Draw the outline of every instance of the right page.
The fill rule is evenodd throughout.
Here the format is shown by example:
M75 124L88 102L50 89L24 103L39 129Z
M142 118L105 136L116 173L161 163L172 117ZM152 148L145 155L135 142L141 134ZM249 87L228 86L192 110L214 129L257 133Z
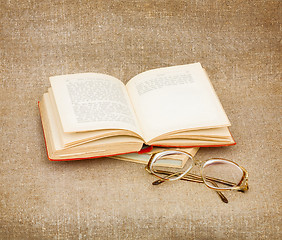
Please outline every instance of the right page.
M136 76L129 81L126 86L130 97L135 109L136 114L142 128L144 141L148 142L162 135L172 132L188 130L204 129L230 126L230 123L220 102L205 71L199 62L192 64L168 67L151 70L144 72Z

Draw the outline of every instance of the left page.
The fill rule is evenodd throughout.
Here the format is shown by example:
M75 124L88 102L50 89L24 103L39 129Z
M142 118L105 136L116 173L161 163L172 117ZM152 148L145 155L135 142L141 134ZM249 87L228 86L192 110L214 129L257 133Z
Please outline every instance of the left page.
M56 123L56 130L59 134L60 139L64 147L71 147L77 145L84 144L87 142L99 139L101 138L118 136L127 135L136 136L138 139L138 135L135 134L131 131L129 131L121 129L102 129L93 131L75 132L64 132L62 126L59 115L56 105L52 88L49 88L47 93L45 99L49 99L47 100L49 101L45 100L45 104L46 108L52 108L48 111L53 113L52 116L54 119ZM46 104L49 103L50 101L50 104Z
M93 141L87 142L81 145L77 145L70 148L65 148L61 140L60 131L58 131L58 125L54 115L55 112L53 111L51 103L48 92L43 95L42 101L39 102L39 106L44 134L48 157L51 160L73 160L89 158L98 157L109 156L113 155L139 151L143 145L143 141L135 137L121 135L110 137L99 138ZM86 132L78 133L79 134L83 134Z
M76 132L89 131L103 129L127 129L140 135L140 129L124 84L119 80L111 76L105 74L91 73L82 73L80 74L73 74L50 77L50 81L61 122L64 132Z

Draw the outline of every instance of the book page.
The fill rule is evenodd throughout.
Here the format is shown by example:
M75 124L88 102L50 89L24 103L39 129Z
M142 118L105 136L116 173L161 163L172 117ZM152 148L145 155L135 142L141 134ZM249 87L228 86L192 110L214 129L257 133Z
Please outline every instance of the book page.
M140 74L131 79L126 86L132 102L134 106L137 117L140 121L140 124L143 131L145 141L147 142L163 134L181 130L192 130L207 128L221 127L231 125L210 82L208 77L200 63L182 65L178 66L155 69Z
M53 108L49 110L49 114L53 113L52 116L54 119L56 123L57 130L56 130L59 134L62 143L64 147L70 147L76 145L84 144L84 143L106 137L108 137L126 135L139 137L135 134L133 132L122 129L103 129L91 131L77 132L64 132L62 126L59 115L56 105L52 88L48 88L48 94L45 98L45 104L46 108Z
M135 137L129 136L121 135L110 137L106 137L89 142L69 148L65 148L61 141L56 120L54 116L54 112L52 108L52 104L47 92L43 96L42 100L39 104L42 123L48 156L50 160L69 160L79 158L98 157L139 151L143 145L143 141Z
M75 132L96 130L103 129L126 129L135 132L139 135L139 130L138 123L125 87L121 81L108 75L95 73L84 73L80 74L74 74L51 77L50 80L55 100L64 132Z

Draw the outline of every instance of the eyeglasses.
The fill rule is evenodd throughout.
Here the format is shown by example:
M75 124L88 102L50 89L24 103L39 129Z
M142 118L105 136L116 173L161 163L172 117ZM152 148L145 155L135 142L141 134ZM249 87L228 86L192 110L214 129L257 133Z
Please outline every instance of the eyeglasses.
M236 190L242 192L248 191L248 173L245 169L234 162L223 158L214 158L203 161L196 161L190 154L183 151L173 150L164 151L152 154L152 155L145 169L159 179L151 183L154 185L160 184L166 181L183 180L200 183L204 183L209 188L215 190L223 202L228 203L228 201L221 191L232 190ZM190 173L190 171L195 165L199 165L201 174L200 176L195 174Z

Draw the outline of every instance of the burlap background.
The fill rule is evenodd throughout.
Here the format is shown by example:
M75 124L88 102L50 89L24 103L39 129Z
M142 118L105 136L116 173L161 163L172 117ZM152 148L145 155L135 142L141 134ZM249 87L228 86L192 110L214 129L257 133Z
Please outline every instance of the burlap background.
M281 239L281 126L280 122L281 110L281 50L280 39L281 1L246 0L222 1L201 0L145 1L140 0L124 1L76 1L34 0L26 1L1 0L1 52L0 167L0 239L7 239ZM146 173L143 165L107 159L55 163L47 160L37 104L49 85L48 77L53 75L82 72L100 72L112 75L126 81L142 71L159 67L190 63L200 61L207 71L232 124L231 130L237 142L235 147L201 149L196 158L201 159L218 156L235 160L249 171L250 190L246 194L233 192L227 193L230 202L226 205L220 201L216 194L202 185L182 181L155 186L150 185L153 177Z

